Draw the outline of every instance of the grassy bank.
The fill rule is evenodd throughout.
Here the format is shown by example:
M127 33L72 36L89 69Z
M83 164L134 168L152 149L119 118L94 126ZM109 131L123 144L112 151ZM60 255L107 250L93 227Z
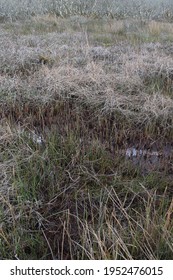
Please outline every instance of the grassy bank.
M151 150L154 144L161 153L167 143L172 145L173 127L173 96L172 92L173 82L173 51L172 47L173 35L172 22L164 21L134 19L96 18L76 15L65 18L54 15L46 14L13 21L3 20L0 26L0 152L0 259L7 259L169 259L173 258L172 185L172 151L167 159L161 156L156 166L148 157L136 163L128 158L121 152L131 146Z

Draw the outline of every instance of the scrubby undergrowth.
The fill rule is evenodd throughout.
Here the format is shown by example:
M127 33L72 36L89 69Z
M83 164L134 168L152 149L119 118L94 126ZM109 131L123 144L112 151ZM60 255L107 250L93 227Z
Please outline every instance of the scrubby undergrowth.
M173 122L173 51L172 47L173 35L172 24L167 22L129 20L96 19L79 16L62 19L50 14L12 23L3 21L0 26L0 115L1 119L0 132L0 258L5 259L160 259L171 259L173 255L172 239L173 233L172 214L173 210L172 195L172 156L162 161L155 169L148 160L139 166L126 159L120 151L134 144L149 149L156 145L160 151L168 143L172 146Z

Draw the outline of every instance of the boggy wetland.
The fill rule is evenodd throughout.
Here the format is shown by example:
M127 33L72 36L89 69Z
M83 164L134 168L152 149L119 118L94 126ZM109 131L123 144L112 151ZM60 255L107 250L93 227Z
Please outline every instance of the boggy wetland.
M0 13L0 259L51 259L96 260L169 259L173 259L173 8L168 0L168 6L159 6L161 1L156 1L158 10L153 7L140 6L143 14L138 11L139 6L121 6L120 1L113 0L114 5L110 6L102 1L88 1L88 6L82 1L76 1L70 6L70 2L60 6L63 1L53 0L46 6L38 6L37 13L34 5L39 5L38 1L24 1L25 9L20 6L20 1L14 0L17 10L9 0ZM119 4L119 10L114 8Z

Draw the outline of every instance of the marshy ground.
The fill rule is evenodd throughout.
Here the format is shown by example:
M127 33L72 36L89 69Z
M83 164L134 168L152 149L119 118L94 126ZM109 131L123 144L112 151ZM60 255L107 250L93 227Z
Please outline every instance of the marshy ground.
M166 21L130 19L120 19L74 16L63 18L48 14L43 16L34 16L24 20L9 21L2 20L0 24L0 259L159 259L173 259L173 79L173 23Z

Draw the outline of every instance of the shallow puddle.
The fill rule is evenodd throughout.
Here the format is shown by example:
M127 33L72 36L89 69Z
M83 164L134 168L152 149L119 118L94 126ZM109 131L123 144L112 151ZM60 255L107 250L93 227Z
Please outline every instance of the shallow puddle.
M126 159L131 159L136 158L140 159L141 158L148 158L153 159L154 162L156 162L160 159L158 158L163 158L167 159L172 157L173 155L173 146L172 146L169 144L168 144L164 146L163 145L162 150L150 149L137 149L134 147L127 148L125 151L125 155Z
M162 149L157 150L156 148L150 149L138 149L134 147L128 147L124 152L125 159L132 162L135 166L139 166L146 173L151 172L149 171L155 170L166 169L173 159L173 146L169 144L162 146Z

